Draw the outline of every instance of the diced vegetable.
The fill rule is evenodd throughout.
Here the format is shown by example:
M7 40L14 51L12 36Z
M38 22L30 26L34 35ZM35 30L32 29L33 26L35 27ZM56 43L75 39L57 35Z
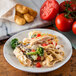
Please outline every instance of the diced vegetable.
M55 45L57 46L57 42Z
M41 66L40 62L37 62L36 67L38 68L42 67Z
M37 51L36 51L39 56L43 56L44 52L44 49L41 47L37 48Z
M36 34L35 34L30 37L33 38L37 36Z
M32 40L34 37L40 37L42 35L40 34L35 34L31 36Z
M39 56L38 55L37 60L41 60L41 56Z
M42 37L44 34L41 34Z
M32 39L34 39L33 37Z
M48 39L48 41L51 41L51 39Z
M43 43L42 46L47 46L47 44L45 43Z
M40 37L41 35L42 34L37 34L36 38L37 37Z
M25 53L28 55L33 55L38 54L39 56L43 56L44 52L44 49L42 47L38 47L40 48L36 48L38 49L34 52Z
M53 42L50 43L53 44Z
M19 43L17 38L13 38L15 39L12 39L11 44L11 46L14 50L19 44L21 43Z
M43 34L45 33L41 34L41 36L47 35L48 34Z
M35 52L34 48L33 50L32 48L31 52Z
M26 53L26 55L36 55L38 53L36 52L30 52Z

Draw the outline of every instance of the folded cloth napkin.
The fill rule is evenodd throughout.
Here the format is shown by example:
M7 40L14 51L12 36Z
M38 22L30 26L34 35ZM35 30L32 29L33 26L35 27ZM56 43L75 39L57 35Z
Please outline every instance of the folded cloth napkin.
M17 3L16 0L0 0L0 18L3 19L4 19L14 22L15 9L14 8Z

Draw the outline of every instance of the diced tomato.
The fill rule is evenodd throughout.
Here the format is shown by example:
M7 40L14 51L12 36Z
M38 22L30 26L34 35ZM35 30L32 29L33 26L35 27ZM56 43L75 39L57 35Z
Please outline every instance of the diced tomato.
M41 57L39 56L38 55L37 60L41 60Z
M23 52L26 52L22 50L20 50Z
M35 50L33 49L30 51L35 52Z
M37 37L40 37L41 35L42 34L37 34Z
M50 43L53 44L53 42Z
M38 68L42 67L41 66L40 62L37 62L36 67Z
M34 39L33 37L32 39Z
M48 41L51 41L51 39L48 39Z
M58 43L54 44L57 45L57 44Z
M43 43L42 46L47 46L47 44L45 43Z

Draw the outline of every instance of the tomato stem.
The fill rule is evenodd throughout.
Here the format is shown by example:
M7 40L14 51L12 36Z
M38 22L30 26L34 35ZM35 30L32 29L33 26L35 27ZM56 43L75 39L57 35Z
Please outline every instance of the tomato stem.
M70 1L68 4L65 0L65 5L63 5L67 8L65 9L71 8L71 6Z
M66 14L64 16L67 18L71 18L76 19L76 14L75 16L76 11L70 11L67 9L72 7L71 6L70 1L68 4L65 0L65 7L66 7L64 11ZM71 17L68 16L71 15Z

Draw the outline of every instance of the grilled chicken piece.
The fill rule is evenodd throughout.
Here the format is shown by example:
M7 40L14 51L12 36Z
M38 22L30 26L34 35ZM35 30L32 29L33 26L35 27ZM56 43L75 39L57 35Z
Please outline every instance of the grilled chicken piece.
M16 48L13 52L14 54L18 59L21 64L25 66L31 66L32 62L30 59L26 58L25 54L24 56L23 53L17 46Z
M44 37L37 38L35 39L30 41L30 46L34 45L38 43L43 43L43 41L50 39L52 38L50 36L46 36Z

